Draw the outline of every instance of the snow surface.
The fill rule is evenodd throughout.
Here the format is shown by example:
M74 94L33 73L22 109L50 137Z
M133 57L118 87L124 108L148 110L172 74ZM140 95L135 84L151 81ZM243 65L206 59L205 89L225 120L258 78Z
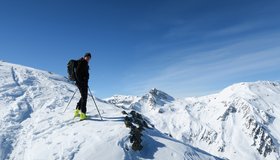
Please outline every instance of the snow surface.
M124 116L121 114L122 108L98 99L96 101L104 121L101 121L98 115L92 99L88 96L88 111L89 119L84 121L73 119L73 112L80 95L76 94L65 114L63 111L76 89L74 85L69 82L63 77L52 73L23 66L0 61L0 159L30 160L47 159L73 159L86 160L90 159L99 160L116 160L153 159L164 160L162 159L175 160L189 159L198 160L207 160L220 159L200 149L193 147L176 136L176 139L169 136L157 129L146 129L143 133L142 140L143 150L135 152L131 149L131 145L129 141L129 129L125 127L123 120ZM158 126L168 129L175 136L176 130L181 131L178 127L184 124L183 119L189 120L190 115L186 109L185 112L178 112L177 117L168 112L169 120L161 122L161 118L157 118L158 113L151 113L152 117L146 117ZM156 99L162 104L172 103L174 99L166 97L168 99ZM279 133L279 130L271 129L271 134ZM137 101L141 98L135 98L131 102ZM155 95L165 95L156 93ZM204 125L200 126L204 129ZM176 135L179 136L181 132ZM165 110L169 110L170 107Z
M236 160L245 159L254 159L279 160L280 120L280 82L258 81L260 82L251 82L235 84L224 89L220 93L202 97L191 97L184 99L176 99L172 98L161 91L153 89L147 94L129 104L125 107L140 112L149 118L150 122L153 123L158 130L182 142L193 145L210 153L226 159ZM121 106L122 102L120 95L116 105ZM152 94L156 92L162 94Z

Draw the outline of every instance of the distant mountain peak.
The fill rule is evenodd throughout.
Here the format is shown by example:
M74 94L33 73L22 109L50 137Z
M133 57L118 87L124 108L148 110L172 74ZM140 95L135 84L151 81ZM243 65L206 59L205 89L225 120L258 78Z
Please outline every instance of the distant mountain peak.
M170 102L175 100L173 97L162 91L155 88L152 88L149 92L150 95L154 98L166 101L169 101Z

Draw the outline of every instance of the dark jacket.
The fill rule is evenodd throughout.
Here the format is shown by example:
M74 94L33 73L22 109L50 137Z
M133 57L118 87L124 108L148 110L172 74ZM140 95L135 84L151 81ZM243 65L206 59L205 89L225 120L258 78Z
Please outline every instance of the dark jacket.
M82 58L78 60L78 65L76 70L77 82L76 80L77 85L88 86L89 73L89 69L88 62L83 58Z

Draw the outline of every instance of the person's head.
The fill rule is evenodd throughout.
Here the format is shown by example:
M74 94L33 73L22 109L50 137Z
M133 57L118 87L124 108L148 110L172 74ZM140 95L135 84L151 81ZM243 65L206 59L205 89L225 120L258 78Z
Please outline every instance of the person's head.
M88 63L90 61L91 57L91 53L87 52L84 56L84 58Z

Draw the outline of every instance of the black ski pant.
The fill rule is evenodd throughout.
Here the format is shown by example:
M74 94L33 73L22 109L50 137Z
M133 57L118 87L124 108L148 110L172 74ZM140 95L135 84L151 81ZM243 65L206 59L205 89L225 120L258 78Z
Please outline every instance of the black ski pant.
M79 109L82 113L86 114L87 108L86 108L88 93L88 87L84 85L81 85L77 84L77 86L80 92L81 96L81 97L78 103L77 104L76 109Z

